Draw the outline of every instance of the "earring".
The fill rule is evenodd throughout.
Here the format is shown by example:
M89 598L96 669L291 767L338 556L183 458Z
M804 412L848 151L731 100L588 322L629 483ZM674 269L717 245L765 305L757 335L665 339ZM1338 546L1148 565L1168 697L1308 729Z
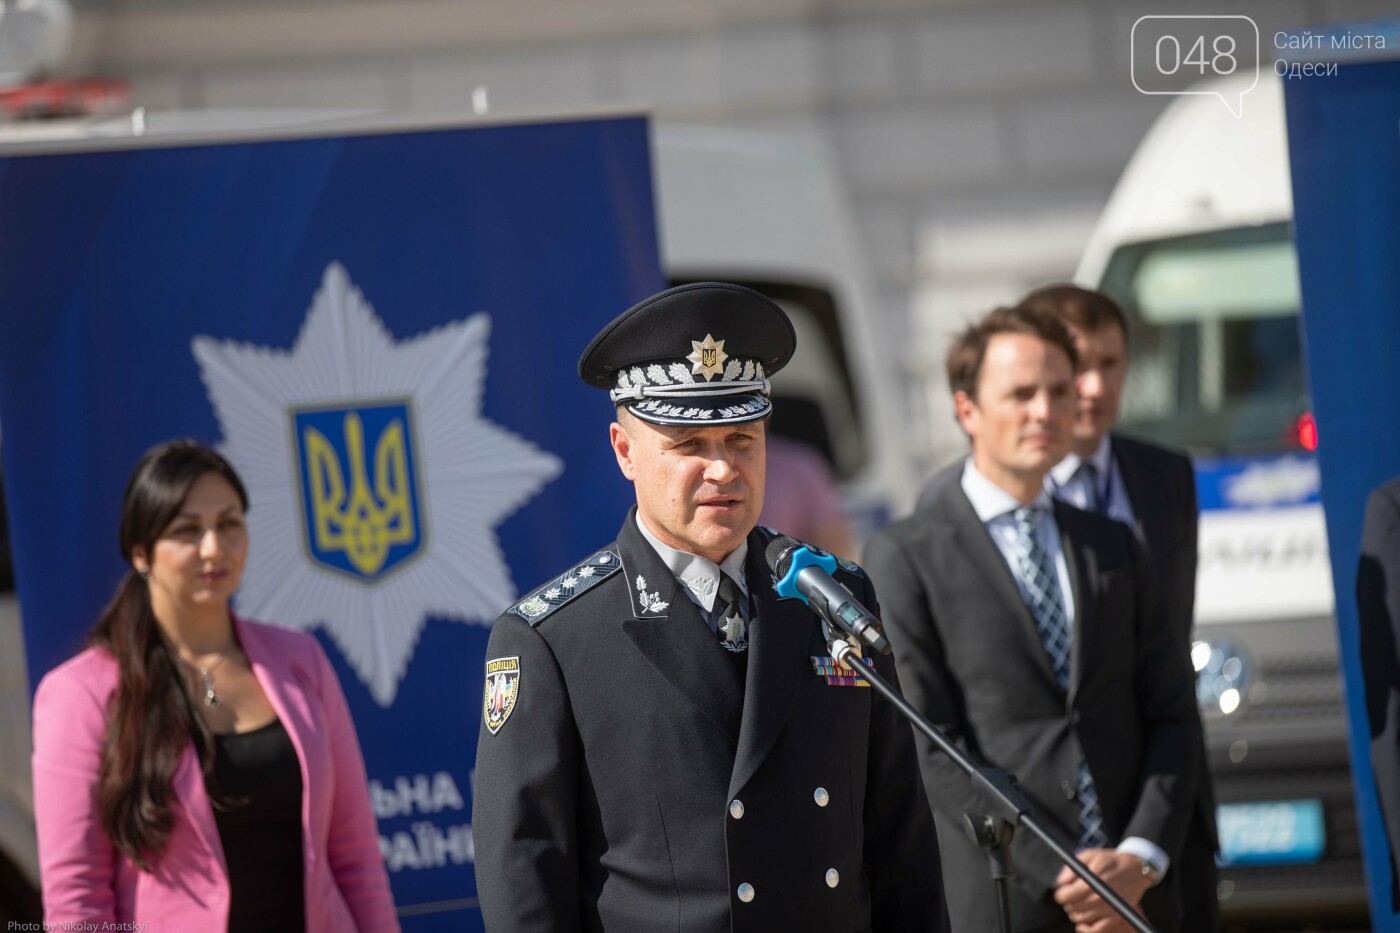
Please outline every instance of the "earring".
M143 581L149 581L150 572L149 568L138 568L136 572Z

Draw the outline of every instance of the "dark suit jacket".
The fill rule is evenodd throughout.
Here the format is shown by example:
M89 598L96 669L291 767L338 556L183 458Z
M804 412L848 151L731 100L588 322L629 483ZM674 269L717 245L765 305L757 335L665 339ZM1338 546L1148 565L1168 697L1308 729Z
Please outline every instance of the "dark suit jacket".
M1391 850L1392 906L1400 910L1400 875L1397 871L1396 851L1400 851L1400 647L1400 543L1400 477L1379 486L1370 495L1366 509L1356 587L1359 617L1362 666L1371 738L1372 766Z
M961 462L939 473L913 516L878 533L866 547L866 564L883 597L885 623L906 695L919 709L976 757L1016 774L1026 795L1072 846L1079 836L1075 778L1081 754L1094 777L1110 841L1136 835L1149 839L1174 858L1180 848L1195 793L1199 765L1194 696L1186 645L1162 627L1151 569L1139 543L1127 526L1056 502L1055 515L1074 590L1075 617L1069 693L1060 690L1030 611L1021 598L1011 571L960 487ZM958 769L921 736L916 741L925 787L934 806L943 854L950 916L956 930L995 930L997 922L984 855L959 831L964 812L987 812ZM1061 864L1027 832L1021 832L1011 847L1018 880L1011 893L1016 930L1068 924L1050 893ZM1176 896L1169 883L1149 892L1148 915L1164 929L1175 923Z
M1159 585L1165 622L1174 639L1189 648L1192 638L1198 557L1199 506L1192 463L1185 454L1114 433L1111 438L1111 450L1122 474L1125 490L1132 505L1136 530L1152 561ZM1218 844L1215 816L1216 802L1205 753L1202 730L1202 764L1196 815L1210 851L1199 855L1211 859Z
M1115 434L1111 438L1111 452L1122 474L1125 490L1132 505L1137 531L1152 560L1169 630L1180 643L1189 645L1193 620L1198 556L1198 503L1193 466L1187 456L1167 448Z
M827 653L816 618L802 602L778 599L763 561L770 534L759 528L749 535L746 571L753 607L745 684L734 684L735 667L676 578L639 532L630 513L616 541L555 583L541 588L496 621L486 658L519 658L517 705L495 734L481 729L475 774L473 823L478 891L489 931L772 931L945 930L937 840L918 776L910 728L868 688L828 685L811 660ZM869 607L875 596L863 573L843 570L837 575ZM751 902L735 896L745 882L755 889ZM882 657L875 665L893 677L893 663Z

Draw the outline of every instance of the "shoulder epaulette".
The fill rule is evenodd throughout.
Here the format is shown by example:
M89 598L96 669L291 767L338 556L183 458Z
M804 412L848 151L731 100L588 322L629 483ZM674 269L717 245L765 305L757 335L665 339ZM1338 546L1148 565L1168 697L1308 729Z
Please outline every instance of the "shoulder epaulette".
M589 589L621 570L621 559L614 550L604 549L538 588L507 611L516 614L533 626Z

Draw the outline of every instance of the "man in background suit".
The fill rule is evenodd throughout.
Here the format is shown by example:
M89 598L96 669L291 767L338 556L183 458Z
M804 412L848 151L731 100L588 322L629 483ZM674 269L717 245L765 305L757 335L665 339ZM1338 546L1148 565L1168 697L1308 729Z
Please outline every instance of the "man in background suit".
M866 545L867 568L878 586L904 692L912 703L976 758L1013 773L1036 809L1110 886L1164 930L1175 929L1178 895L1160 873L1180 849L1196 787L1198 764L1194 699L1186 648L1161 626L1152 570L1132 531L1121 524L1053 500L1044 489L1045 474L1068 453L1075 410L1075 347L1066 329L1051 315L1025 308L1002 308L967 328L955 341L946 361L957 417L972 443L971 457L937 474L912 516L881 531ZM991 931L999 924L985 855L962 830L963 814L989 812L964 775L927 740L915 736L922 774L938 825L950 917L956 930ZM1029 833L1021 833L1011 846L1016 878L1010 894L1014 930L1108 933L1129 927Z
M1192 635L1198 552L1198 508L1193 466L1184 453L1112 433L1119 417L1128 368L1126 317L1116 303L1105 294L1066 284L1039 288L1022 299L1022 304L1055 314L1070 329L1078 354L1077 376L1078 402L1071 453L1051 470L1047 482L1052 494L1072 504L1122 522L1134 529L1151 557L1161 592L1165 625L1177 645L1189 648ZM1218 929L1215 800L1201 730L1200 747L1202 766L1194 817L1176 867L1183 896L1183 930L1204 933Z
M1392 909L1400 909L1400 877L1396 854L1400 849L1400 647L1400 544L1400 476L1372 490L1366 507L1356 585L1362 669L1371 740L1372 766L1390 848L1390 884Z

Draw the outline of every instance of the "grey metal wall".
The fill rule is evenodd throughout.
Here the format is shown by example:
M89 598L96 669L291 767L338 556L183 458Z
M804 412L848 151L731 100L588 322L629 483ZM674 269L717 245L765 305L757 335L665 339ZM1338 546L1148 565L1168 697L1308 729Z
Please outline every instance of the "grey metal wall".
M152 108L303 106L365 107L430 112L467 109L473 87L488 86L492 110L651 102L662 119L761 129L823 140L833 148L844 171L871 266L885 331L896 338L909 394L922 423L918 453L931 465L961 448L938 370L946 334L961 321L1033 285L1070 276L1089 231L1123 165L1166 99L1139 95L1129 79L1128 38L1134 20L1148 14L1225 13L1250 15L1260 27L1266 57L1273 30L1394 13L1394 0L1244 0L1229 4L1045 0L1036 3L909 0L363 0L77 0L79 27L73 72L129 76L137 102Z

